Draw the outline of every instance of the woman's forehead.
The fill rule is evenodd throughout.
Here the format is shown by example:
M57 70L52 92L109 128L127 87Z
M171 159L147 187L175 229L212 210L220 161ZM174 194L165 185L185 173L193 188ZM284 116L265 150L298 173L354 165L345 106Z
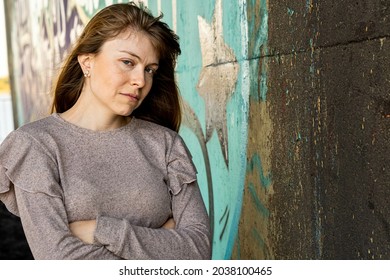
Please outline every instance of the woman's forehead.
M158 62L158 51L153 43L154 43L150 36L141 31L127 30L122 32L116 36L105 42L103 48L107 51L115 51L126 52L130 53L135 54L140 57L148 58L149 60L153 60L153 62Z

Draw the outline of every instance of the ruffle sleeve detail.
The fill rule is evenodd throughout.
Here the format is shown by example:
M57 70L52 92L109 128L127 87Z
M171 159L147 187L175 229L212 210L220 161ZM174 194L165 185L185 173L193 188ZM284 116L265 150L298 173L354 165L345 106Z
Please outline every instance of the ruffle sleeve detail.
M0 147L0 199L5 205L10 212L18 216L19 214L14 188L17 187L29 193L43 193L50 196L63 198L61 188L58 183L59 182L58 169L54 159L49 154L41 144L29 134L19 130L10 133Z
M189 184L197 180L197 172L196 168L193 163L191 155L188 149L182 139L178 134L174 140L168 162L168 171L169 185L169 189L173 195L177 195L181 190L184 184Z

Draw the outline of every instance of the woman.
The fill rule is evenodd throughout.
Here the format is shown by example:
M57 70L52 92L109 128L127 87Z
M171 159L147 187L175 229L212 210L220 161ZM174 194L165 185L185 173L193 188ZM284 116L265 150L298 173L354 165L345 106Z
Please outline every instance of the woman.
M210 231L207 214L196 180L196 171L185 145L177 132L180 125L180 107L178 91L174 77L174 68L180 49L177 37L159 17L154 18L143 8L132 3L111 5L100 11L90 20L65 63L57 81L55 89L52 115L38 121L26 125L11 133L0 147L0 198L11 212L20 216L31 251L36 259L210 259Z

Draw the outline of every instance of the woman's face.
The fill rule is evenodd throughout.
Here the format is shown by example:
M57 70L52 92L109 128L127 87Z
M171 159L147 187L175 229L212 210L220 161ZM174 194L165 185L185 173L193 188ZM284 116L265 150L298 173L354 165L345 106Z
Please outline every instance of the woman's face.
M133 32L127 31L104 43L99 53L95 55L85 55L79 57L80 64L84 65L83 70L89 70L90 77L86 78L86 83L84 89L89 97L90 101L98 112L106 113L112 116L129 116L143 101L151 89L154 75L157 70L159 61L157 53L148 36L141 32Z

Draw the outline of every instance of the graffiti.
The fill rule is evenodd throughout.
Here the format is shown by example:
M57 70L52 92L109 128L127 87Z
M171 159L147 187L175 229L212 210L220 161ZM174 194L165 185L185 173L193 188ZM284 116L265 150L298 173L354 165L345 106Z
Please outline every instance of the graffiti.
M48 114L51 100L50 93L54 76L67 50L71 43L80 32L83 26L83 22L78 15L75 5L72 1L41 1L32 3L31 1L15 1L8 4L11 10L22 11L15 13L14 22L10 26L15 28L11 28L10 36L13 50L11 75L14 77L13 90L14 99L17 100L17 110L16 114L18 125L35 120Z
M261 201L259 197L256 193L255 187L253 183L249 183L248 188L249 189L252 203L255 205L256 210L263 216L267 218L270 216L269 211L264 205Z
M252 214L252 217L258 217L266 225L270 216L270 212L266 205L262 200L264 197L267 201L267 193L269 193L272 181L271 180L271 174L265 175L264 169L259 155L256 152L249 161L247 168L247 178L249 178L253 175L257 173L257 176L253 176L255 184L250 179L247 185L249 196L249 200L255 210L257 215ZM263 256L269 259L271 254L268 247L267 242L263 236L262 230L254 226L251 230L251 234L252 240L254 240L259 247L259 251L263 252ZM258 194L262 192L255 187L259 184L262 189L264 194Z
M242 47L241 42L228 43L228 36L222 27L225 19L223 9L228 9L227 2L217 0L214 4L214 8L211 17L200 15L186 15L184 11L180 11L182 17L187 19L193 17L198 23L198 31L199 49L190 49L192 57L197 52L201 58L201 65L183 53L187 65L179 64L178 73L183 95L185 99L184 124L187 129L183 129L182 133L191 151L201 150L201 156L194 151L197 168L205 172L199 172L200 182L204 182L207 187L204 197L208 204L210 220L213 230L213 259L230 259L236 238L242 205L243 188L246 164L247 122L247 113L248 93L241 88L242 80L247 78L240 73L242 63L236 54L242 54ZM227 25L229 35L235 32L241 33L241 23L245 21L240 12L240 6L228 11L234 11L240 20L238 25ZM196 69L200 72L195 78L187 69ZM179 35L189 33L186 28L182 31L180 23L178 27ZM200 102L205 106L204 108L192 105ZM205 13L200 8L198 13ZM194 89L188 92L189 87ZM189 48L186 44L183 48Z
M234 91L237 80L239 67L232 49L224 43L222 24L222 0L217 0L215 10L211 26L202 17L198 17L199 33L202 56L202 68L197 86L197 90L205 101L206 105L206 143L210 140L214 128L217 132L223 153L226 165L228 165L228 141L226 117L226 108L229 100Z
M258 154L254 154L248 164L247 170L252 173L254 169L257 169L258 171L259 176L259 180L264 188L269 188L271 181L270 175L266 176L265 177L264 173L260 157Z
M229 220L230 211L228 207L226 207L224 212L221 217L219 221L219 224L221 228L221 231L219 236L219 240L222 240L223 237Z
M269 246L268 229L270 222L271 214L268 204L273 191L273 184L270 169L270 159L271 148L269 139L272 133L272 123L270 117L269 106L267 106L267 98L268 88L267 84L268 74L268 10L267 1L263 0L246 1L245 11L247 18L247 24L246 28L248 36L248 43L246 51L247 62L245 66L249 81L248 86L248 90L250 94L250 105L249 109L251 117L248 121L248 136L247 157L248 158L246 170L245 188L243 200L244 206L241 215L241 219L234 258L241 258L241 253L260 259L267 259L272 258L272 251Z

